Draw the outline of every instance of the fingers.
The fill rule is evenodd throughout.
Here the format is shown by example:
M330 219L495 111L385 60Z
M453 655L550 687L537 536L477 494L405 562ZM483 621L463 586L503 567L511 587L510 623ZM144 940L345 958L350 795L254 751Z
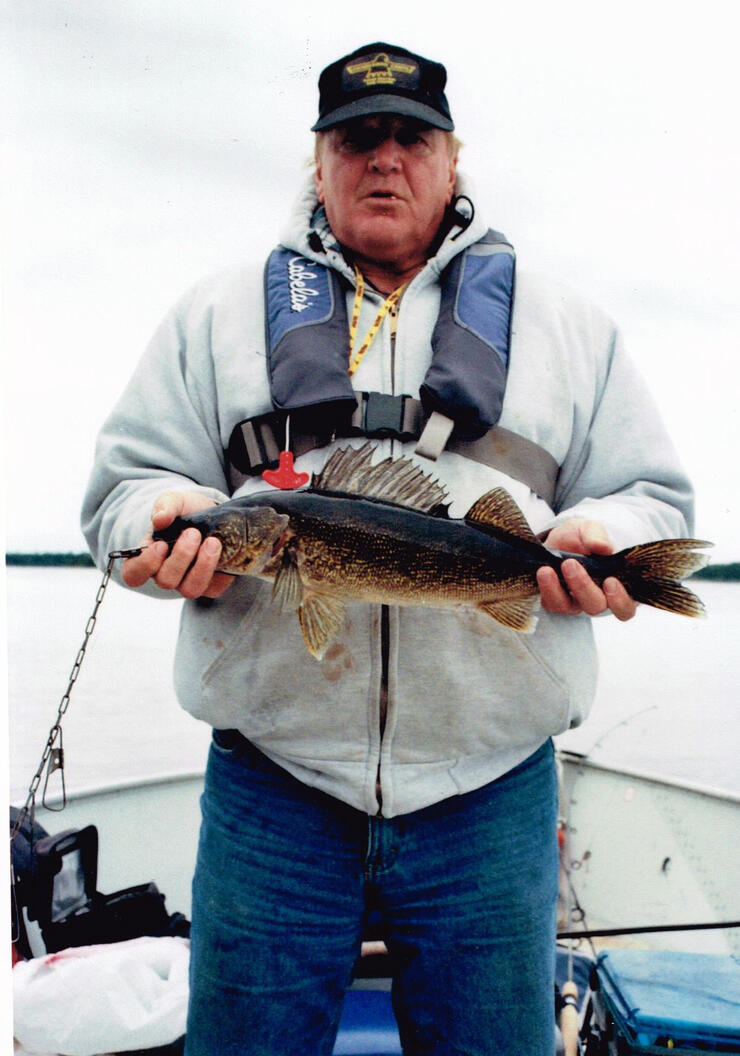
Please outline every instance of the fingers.
M157 573L168 553L168 544L164 542L153 543L144 539L144 548L138 557L126 559L123 563L121 572L123 581L130 587L140 587Z
M211 585L221 553L221 544L217 539L209 537L204 539L196 528L189 528L182 533L174 544L170 553L153 577L158 586L166 590L177 590L183 597L190 598L204 596Z
M213 598L220 596L233 582L233 576L216 571L222 549L220 541L212 537L203 538L198 528L189 528L180 534L171 548L165 541L153 542L151 536L144 540L144 548L141 554L125 561L122 567L122 578L129 587L140 587L151 578L162 589L176 591L186 598L208 597ZM167 492L158 497L152 511L152 531L166 529L177 517L216 505L213 500L199 493L185 493Z
M638 606L637 602L630 596L622 584L616 578L607 578L603 584L603 589L609 608L617 619L624 622L631 619L635 616Z
M597 615L605 611L609 607L603 590L594 582L580 563L572 559L562 562L561 571L571 597L580 610L591 616Z
M537 570L537 579L541 597L542 606L548 611L560 614L574 615L582 611L580 607L563 587L555 570L551 567L543 566Z
M606 579L601 586L594 581L579 562L573 559L565 559L560 567L565 587L552 567L543 567L538 570L537 577L543 607L548 611L561 614L576 614L582 612L594 616L609 610L621 621L629 620L636 614L637 604L618 580L612 577ZM574 518L557 523L548 534L545 543L548 547L580 554L596 554L607 555L613 553L613 547L605 527L598 521Z
M581 612L594 616L609 610L621 621L630 620L636 613L637 605L618 580L612 577L605 580L601 587L594 582L580 563L572 559L567 559L562 563L561 572L568 590L565 590L555 570L544 566L537 571L537 578L543 606L549 612L572 615Z

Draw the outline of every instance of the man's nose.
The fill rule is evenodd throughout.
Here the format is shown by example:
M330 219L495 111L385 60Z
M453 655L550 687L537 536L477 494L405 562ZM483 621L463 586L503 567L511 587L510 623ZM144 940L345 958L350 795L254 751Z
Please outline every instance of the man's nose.
M383 173L394 171L400 166L400 146L392 135L383 140L370 152L369 161L371 168L375 171Z

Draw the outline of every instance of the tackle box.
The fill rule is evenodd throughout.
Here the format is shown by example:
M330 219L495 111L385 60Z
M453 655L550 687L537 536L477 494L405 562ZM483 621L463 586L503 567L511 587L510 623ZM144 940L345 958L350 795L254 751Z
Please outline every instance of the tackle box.
M596 971L598 984L593 997L595 1014L603 1042L601 1051L612 1056L627 1054L664 1054L677 1050L683 1055L713 1053L740 1053L740 962L731 956L651 950L615 949L599 955Z

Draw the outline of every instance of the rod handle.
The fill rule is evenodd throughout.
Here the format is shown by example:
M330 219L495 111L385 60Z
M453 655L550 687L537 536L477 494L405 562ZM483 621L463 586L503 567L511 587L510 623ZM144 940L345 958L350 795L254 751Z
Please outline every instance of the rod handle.
M577 1004L578 998L578 991L576 983L570 980L562 984L561 993L564 1003L560 1015L560 1029L563 1042L564 1056L578 1056L579 1048L578 1040L579 1034L579 1016Z

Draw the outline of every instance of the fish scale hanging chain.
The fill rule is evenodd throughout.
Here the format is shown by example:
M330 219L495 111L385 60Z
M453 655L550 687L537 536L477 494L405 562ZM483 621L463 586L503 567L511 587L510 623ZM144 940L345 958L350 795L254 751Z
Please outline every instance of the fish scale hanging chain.
M48 809L63 810L66 805L66 791L64 775L64 754L62 732L62 720L69 706L71 694L78 677L90 639L95 629L98 612L102 603L112 573L113 565L116 560L137 556L142 552L142 547L126 550L112 551L108 556L108 562L100 585L97 592L93 609L85 627L83 642L79 649L70 674L67 687L61 699L55 721L51 726L45 747L38 767L31 781L24 805L21 809L10 837L11 847L27 816L33 822L35 813L36 795L46 768L46 778L42 795L42 805ZM54 808L50 807L46 800L49 778L58 771L60 772L62 795L62 807Z

